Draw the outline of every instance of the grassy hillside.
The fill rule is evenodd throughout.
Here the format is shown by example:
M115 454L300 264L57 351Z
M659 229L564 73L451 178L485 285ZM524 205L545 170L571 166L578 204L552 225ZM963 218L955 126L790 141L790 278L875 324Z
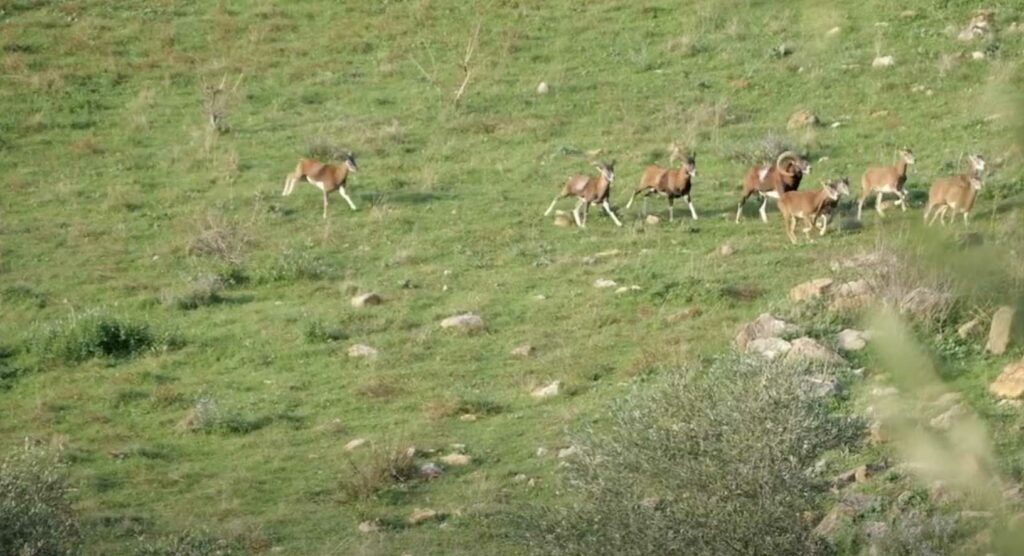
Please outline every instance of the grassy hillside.
M855 6L747 1L543 2L538 1L258 2L125 2L0 0L0 163L5 194L0 201L0 342L5 352L0 398L0 449L35 441L61 448L68 457L90 553L121 552L142 539L203 527L260 551L275 547L289 554L500 552L514 547L481 544L480 518L522 500L556 500L557 462L535 452L565 446L565 430L582 418L596 419L625 386L665 367L704 360L726 347L737 324L784 300L789 286L826 272L832 256L918 230L922 200L931 178L959 170L966 152L982 151L995 167L979 200L975 228L992 233L1020 226L1020 152L1016 123L1024 34L1007 30L1024 12L1016 1L993 1L999 33L968 44L954 39L977 5L964 1L863 2ZM909 179L914 210L827 236L812 245L789 246L774 210L769 225L758 222L752 202L741 225L730 222L746 165L783 144L808 152L814 166L810 181L849 174L856 193L864 166L892 162L897 146L912 147L919 161ZM647 226L634 205L620 230L595 210L585 230L556 228L541 214L567 175L593 170L586 153L617 161L613 205L622 206L646 163L666 163L672 141L698 154L694 199L701 218ZM365 499L352 499L350 486L373 452L343 448L358 437L381 449L412 447L444 454L460 443L474 461L432 481L391 487ZM300 156L341 148L355 150L361 169L350 182L356 213L336 195L324 222L319 191L306 184L282 199L283 180ZM149 327L153 347L133 356L73 356L89 323L104 319ZM483 316L487 330L472 337L440 330L439 320L467 310ZM197 406L217 413L208 431L188 432L180 424ZM403 525L414 507L448 512L443 524ZM799 108L816 113L824 124L788 132L786 121ZM528 392L557 379L567 394L537 402ZM385 304L356 310L348 299L363 291L377 291ZM381 352L374 361L347 357L353 343L367 343ZM390 525L383 535L361 535L356 524L374 518ZM600 277L641 289L620 294L591 286ZM467 44L474 44L466 87L456 103ZM509 351L527 342L537 355L518 359ZM872 69L877 55L893 55L895 67ZM669 319L689 306L701 309L696 318ZM1005 361L981 360L984 375ZM715 252L726 241L736 248L730 257ZM649 208L665 216L664 202L653 198ZM121 346L134 331L115 330Z

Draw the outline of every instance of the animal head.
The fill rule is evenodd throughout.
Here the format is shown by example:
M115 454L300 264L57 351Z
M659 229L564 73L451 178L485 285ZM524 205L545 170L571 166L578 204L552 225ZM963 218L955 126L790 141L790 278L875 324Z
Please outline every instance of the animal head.
M683 166L687 172L690 176L695 176L696 172L695 154L690 154L686 159Z
M979 155L972 154L968 156L969 163L970 163L973 170L980 173L984 171L986 166L985 160Z
M899 151L899 155L901 159L909 165L914 165L916 160L912 151L908 148L901 148Z
M345 165L349 171L354 172L358 172L358 167L356 161L355 155L351 152L347 152L346 155Z
M776 161L776 166L780 172L787 176L800 176L811 173L811 164L804 158L791 151L785 151L779 155Z
M981 180L977 178L971 177L970 180L970 184L972 188L976 191L978 191L982 188L983 184Z
M614 160L610 163L601 162L596 167L602 176L611 184L614 180L614 168L615 162Z
M848 177L843 177L826 183L831 187L837 192L839 196L850 196L849 181Z
M822 182L823 190L829 200L836 201L840 198L840 191L838 187L835 182L824 181Z

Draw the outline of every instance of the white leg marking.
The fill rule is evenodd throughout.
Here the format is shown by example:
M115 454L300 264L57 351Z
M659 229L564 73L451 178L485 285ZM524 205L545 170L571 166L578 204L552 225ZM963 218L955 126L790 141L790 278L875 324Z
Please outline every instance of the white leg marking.
M622 224L611 209L607 200L605 200L602 205L607 214L610 216L617 226L621 227Z
M340 187L338 191L339 191L340 195L344 198L353 211L357 208L349 197L344 187Z

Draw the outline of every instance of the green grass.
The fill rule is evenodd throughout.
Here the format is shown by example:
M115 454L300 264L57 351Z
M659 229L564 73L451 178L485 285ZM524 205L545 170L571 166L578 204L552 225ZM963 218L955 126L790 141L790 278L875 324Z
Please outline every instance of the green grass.
M66 446L90 553L121 551L136 541L199 530L292 554L504 552L515 548L482 538L478 517L507 509L509 502L558 500L555 462L534 455L538 447L559 447L580 415L597 420L628 383L678 363L707 360L727 346L737 324L784 300L790 285L825 274L832 256L916 232L929 179L958 169L964 152L982 151L996 166L980 198L974 227L991 238L1015 237L1023 191L1015 114L1024 34L1003 33L974 45L959 44L947 28L963 26L975 5L965 1L866 2L855 7L747 1L649 2L429 1L400 2L170 3L0 1L0 161L5 194L0 201L0 338L14 353L2 360L0 446L18 446L28 437ZM881 222L869 212L863 229L835 233L809 246L789 246L775 212L764 226L749 204L743 225L730 222L745 165L773 134L809 152L815 166L808 187L827 177L849 175L856 191L863 167L892 161L896 146L910 145L919 161L909 179L915 211ZM638 211L625 212L622 230L594 210L586 230L556 228L540 215L567 175L591 170L586 150L617 161L613 205L623 204L646 163L665 163L673 140L698 153L694 199L701 218L644 227ZM463 443L475 462L434 481L395 483L364 502L345 499L346 442L355 438L446 452L450 443ZM65 363L38 358L31 348L47 326L98 309L175 338L175 348ZM357 213L335 195L327 222L320 218L320 193L305 183L289 198L278 196L298 157L324 145L353 149L361 167L349 183ZM956 360L955 384L978 391L1005 361L973 354ZM176 427L198 400L215 399L227 421L207 432L182 432ZM218 276L225 285L216 303L165 303L169 292L187 292L195 276ZM222 134L210 129L203 91L225 78L230 88ZM485 333L466 337L440 330L440 319L467 310L486 320ZM785 131L788 115L803 107L840 126ZM454 107L466 43L480 26L466 93ZM417 506L448 512L445 524L404 525ZM529 390L560 379L569 394L538 403ZM387 299L381 307L353 309L348 297L372 289ZM1000 27L1024 18L1016 2L996 1ZM381 351L374 361L348 358L351 343L367 343ZM618 295L591 285L598 277L643 289ZM383 535L362 535L355 526L368 518L388 524ZM898 65L885 71L869 67L876 54L894 55ZM535 358L513 359L508 351L525 342L537 347ZM702 316L672 324L665 318L693 305ZM520 473L539 479L534 488L512 481ZM726 241L738 249L732 257L713 254ZM983 63L964 57L976 48L990 53ZM761 291L750 300L729 294L736 289ZM211 229L226 241L206 249ZM534 93L542 79L552 86L548 96ZM594 254L615 249L621 254L591 261Z

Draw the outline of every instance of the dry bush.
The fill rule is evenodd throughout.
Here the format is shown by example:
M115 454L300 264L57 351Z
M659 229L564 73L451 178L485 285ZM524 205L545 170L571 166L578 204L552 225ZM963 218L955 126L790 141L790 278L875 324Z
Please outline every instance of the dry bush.
M376 401L382 401L390 399L401 393L401 387L393 380L388 378L374 377L367 382L359 386L357 390L361 395Z
M786 151L801 152L802 150L797 143L789 137L771 132L734 150L730 154L730 159L748 164L760 164L770 161L775 161L780 154Z
M410 448L386 447L382 448L374 447L358 462L353 456L347 459L351 472L342 480L342 491L348 500L365 500L391 485L405 483L414 479L418 473L418 468L415 462L415 450Z
M236 220L227 218L222 215L211 213L196 224L197 234L190 239L185 252L190 256L211 257L232 265L242 264L249 247L253 244L253 236L249 225L243 224Z
M238 96L239 90L244 74L240 74L232 86L228 84L228 76L224 75L218 85L202 81L203 108L204 115L209 125L210 130L217 134L227 133L230 129L227 119L232 105Z

